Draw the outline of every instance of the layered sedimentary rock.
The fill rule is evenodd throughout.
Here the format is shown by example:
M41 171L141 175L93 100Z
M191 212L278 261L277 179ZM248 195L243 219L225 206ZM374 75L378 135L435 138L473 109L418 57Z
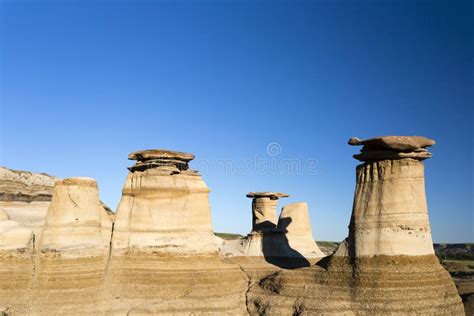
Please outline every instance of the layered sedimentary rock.
M284 237L287 241L289 248L299 253L305 258L318 258L326 256L319 248L316 243L312 233L312 229L309 216L307 203L300 202L298 203L292 203L287 205L282 208L278 222L278 230L284 232Z
M357 169L356 190L348 237L334 254L307 268L288 270L310 264L306 258L319 251L309 241L313 239L306 203L293 203L284 207L277 222L275 202L262 203L254 207L258 214L254 219L253 235L270 239L269 245L262 238L259 252L265 259L253 256L218 257L211 225L207 186L197 172L188 168L193 155L169 151L153 150L132 153L129 158L137 160L126 180L114 230L108 215L101 206L95 181L88 178L74 178L56 181L42 234L36 239L32 231L15 222L7 211L0 210L0 313L41 315L62 314L95 314L140 315L144 314L277 315L327 314L340 315L463 315L463 307L452 280L433 253L424 189L423 160L431 155L426 149L433 141L420 137L400 137L396 136L367 140L351 139L349 143L365 146L355 157L363 162ZM305 264L299 264L298 258L303 259Z
M4 167L0 167L0 207L9 215L10 219L16 221L20 226L32 229L37 237L41 232L48 207L50 203L54 184L59 179L55 177L42 173L35 173L24 171L12 170Z
M252 198L252 231L256 232L273 231L277 226L277 214L276 210L279 198L290 196L284 193L276 192L251 192L247 194L247 197Z
M276 256L281 253L280 248L282 248L282 233L277 228L278 223L277 216L277 207L279 198L289 196L288 194L279 192L249 192L246 197L252 198L252 229L245 239L243 246L243 253L248 256L265 257L272 256Z
M42 234L36 245L34 289L36 294L31 298L32 304L31 308L34 313L52 313L56 312L75 313L79 305L83 312L92 312L97 309L97 304L101 302L102 283L108 259L112 224L100 202L96 180L88 178L68 178L68 179L56 181L53 192L52 201L48 209Z
M303 261L303 265L309 265L308 258L319 258L324 256L313 239L310 221L306 203L295 203L285 206L282 210L278 222L276 210L278 199L282 197L288 197L288 194L276 192L251 192L246 196L253 198L252 205L252 220L253 225L251 233L247 235L243 243L243 253L247 256L264 257L270 262L280 265L279 260L275 261L273 257L295 258Z
M364 162L358 166L356 172L356 189L348 239L336 253L336 255L346 255L351 251L353 256L402 255L414 256L419 255L434 255L425 191L423 160L431 156L426 147L433 145L435 141L422 137L412 137L390 136L355 142L353 137L348 143L352 145L363 145L361 152L353 157ZM422 157L409 155L423 153ZM398 157L401 153L405 156Z
M33 251L33 233L31 229L25 228L20 226L17 222L10 220L8 214L0 208L0 251L17 250L26 251L24 250Z
M7 213L0 207L0 312L6 310L7 306L14 306L16 312L27 312L27 300L28 294L31 290L33 273L34 267L32 258L34 245L34 236L32 230L21 226L16 221L12 221Z
M109 250L111 231L112 224L100 202L98 192L98 187L96 181L90 178L69 178L64 180L60 180L56 182L53 192L53 199L48 209L42 234L37 246L37 249L42 253L52 252L61 253L63 257L70 254L74 257L81 256L92 256L108 254Z
M193 159L194 155L163 150L149 150L131 153L129 159L138 161L131 168L122 191L122 197L117 210L112 247L114 252L124 249L138 248L167 253L204 254L217 252L212 229L208 196L209 190L202 178L196 171L189 169L188 162Z
M122 193L122 197L117 211L112 242L112 252L106 276L106 285L112 301L111 306L114 313L125 313L138 314L149 313L188 314L246 314L245 297L248 282L246 275L235 265L226 263L218 256L216 240L212 230L208 197L209 190L202 178L196 171L189 169L188 163L193 159L194 155L164 150L148 150L131 153L128 159L137 160L136 164L130 168Z
M462 303L452 280L447 271L443 269L433 251L431 240L424 188L423 160L431 156L425 149L435 142L422 137L397 137L382 137L364 141L353 138L348 142L353 145L364 145L361 153L354 156L364 163L357 167L357 178L353 211L349 229L349 236L333 255L321 261L314 267L291 271L284 271L272 274L263 279L249 291L248 308L255 313L274 314L359 314L370 315L377 314L402 315L411 314L464 315Z
M47 210L51 202L54 184L61 179L44 173L34 173L27 171L12 170L4 167L0 167L0 206L8 215L10 219L15 221L22 227L28 228L34 231L36 239L39 239L42 231ZM113 221L114 217L113 211L101 201L101 204L106 211L110 219Z

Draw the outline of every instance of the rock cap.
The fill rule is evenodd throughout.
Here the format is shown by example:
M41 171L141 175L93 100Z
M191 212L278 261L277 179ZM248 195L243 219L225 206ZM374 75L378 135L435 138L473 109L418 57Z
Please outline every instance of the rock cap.
M143 161L157 159L162 159L179 160L188 162L194 159L195 157L193 154L176 151L174 151L163 149L150 149L146 150L137 151L133 152L128 155L128 159L131 160Z
M285 193L277 192L250 192L245 196L249 198L254 198L267 197L272 199L276 199L280 198L289 197L289 195Z
M397 151L408 152L415 151L416 149L429 147L437 143L433 140L425 137L419 136L383 136L362 140L356 137L349 138L348 144L355 146L363 145L367 149L377 148L380 149L387 149Z
M383 136L364 140L362 140L356 137L349 139L348 144L354 146L363 146L360 153L353 156L356 159L362 161L376 161L388 159L393 160L408 158L419 160L423 160L431 157L432 155L426 148L435 144L435 140L420 136Z
M159 168L162 170L167 169L171 172L175 172L179 173L181 171L188 170L189 168L188 163L196 157L193 154L163 149L151 149L147 150L144 150L133 152L128 155L128 160L137 160L136 164L133 166L127 168L132 172L139 171L144 171L148 169Z

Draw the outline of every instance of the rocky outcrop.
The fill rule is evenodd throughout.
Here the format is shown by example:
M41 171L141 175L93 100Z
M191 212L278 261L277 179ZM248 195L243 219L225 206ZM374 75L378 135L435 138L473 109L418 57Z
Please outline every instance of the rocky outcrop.
M278 222L276 210L278 199L281 197L288 197L288 194L277 192L252 192L247 194L247 197L253 198L252 203L252 220L253 225L252 230L245 238L242 244L243 248L242 252L244 256L260 257L264 258L269 262L279 266L288 267L288 264L295 267L309 265L308 258L322 258L324 255L319 249L313 238L307 205L306 203L294 203L283 207ZM291 258L290 260L296 259L294 265L286 259L282 260L279 258Z
M0 167L0 207L9 215L10 219L16 222L21 226L33 230L35 235L39 236L41 232L47 210L51 200L53 187L58 178L42 173L35 173L24 171L12 170L4 167Z
M273 231L277 226L277 215L276 210L279 198L290 196L284 193L276 192L251 192L247 194L247 197L252 198L252 231L256 232Z
M131 153L129 159L138 159L135 165L129 168L131 171L128 175L122 193L122 198L117 209L112 246L113 252L130 249L149 250L166 253L203 254L216 253L217 249L212 229L208 196L209 190L202 178L196 171L189 169L188 162L193 159L193 155L165 150L149 150Z
M349 229L349 236L333 255L319 262L317 266L305 269L278 272L263 279L249 291L249 309L256 313L275 314L305 313L312 314L361 314L365 315L382 314L390 315L425 314L464 315L462 303L452 280L433 253L424 188L423 160L429 156L425 148L435 142L421 137L396 137L378 138L366 141L351 139L349 143L355 145L364 144L361 154L354 156L365 163L357 167L357 178L353 212ZM421 157L411 153L424 153Z
M54 184L61 179L44 173L34 173L27 171L12 170L4 167L0 167L0 207L7 213L11 220L17 222L19 226L33 230L36 240L40 237L42 232L47 210L51 202ZM115 214L108 206L101 202L102 207L106 210L109 217L113 222Z
M202 178L196 171L190 169L188 164L194 157L193 155L165 150L146 150L130 154L128 159L137 160L134 166L129 168L130 172L123 187L122 196L117 212L112 241L112 251L106 275L106 285L111 301L110 306L113 313L142 314L146 313L161 314L220 314L237 315L246 313L245 298L248 282L246 276L237 265L224 262L217 254L217 237L213 235L208 197L209 190Z
M435 143L434 141L423 137L412 137L390 136L376 138L365 141L355 142L351 139L350 144L363 145L361 154L353 156L364 163L358 166L356 172L356 188L353 209L347 242L343 243L335 255L351 255L355 257L386 255L392 256L401 255L415 256L420 255L434 255L425 193L424 172L424 164L420 161L432 155L424 148ZM424 153L424 157L414 157L392 159L394 155L401 153L408 155L419 152ZM385 148L387 154L381 154L380 148Z
M74 257L81 256L103 256L108 254L110 242L112 224L100 202L98 192L98 187L96 181L90 178L69 178L64 180L60 180L56 182L53 192L53 198L48 210L42 235L38 242L37 249L42 253L49 253L47 252L60 253L64 257L70 255Z
M316 243L312 233L312 229L308 211L308 203L300 202L298 203L292 203L287 205L282 208L278 223L278 229L284 233L284 237L287 241L289 248L301 254L305 258L320 258L326 255L321 251ZM288 254L292 254L291 250Z
M52 201L48 209L43 230L36 247L34 289L36 294L32 299L34 303L31 307L33 312L48 312L53 313L59 310L65 313L72 313L78 308L77 301L80 300L83 311L94 311L102 298L101 294L103 277L108 259L112 225L99 199L97 184L95 180L88 178L69 178L56 181L53 192Z
M10 212L0 210L0 313L41 315L62 314L124 314L288 315L317 314L348 315L463 315L463 305L452 280L433 253L424 187L423 160L430 156L426 148L435 142L425 138L396 136L367 140L351 139L349 143L364 146L360 154L354 157L364 162L357 168L355 197L348 237L333 255L319 260L320 252L313 240L306 202L285 205L276 221L276 193L253 193L250 197L263 200L253 205L254 225L250 235L258 250L257 255L218 256L217 238L212 234L208 196L209 190L199 174L188 167L194 155L162 150L150 150L131 153L130 159L137 160L126 179L114 227L100 203L96 181L88 178L75 178L56 180L41 237L12 220Z

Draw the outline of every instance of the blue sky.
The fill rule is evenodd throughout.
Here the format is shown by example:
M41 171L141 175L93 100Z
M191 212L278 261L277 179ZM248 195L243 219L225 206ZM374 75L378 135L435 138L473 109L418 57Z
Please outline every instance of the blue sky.
M245 194L250 191L267 190L288 192L291 197L281 201L280 206L290 202L308 201L315 238L319 240L342 240L347 234L355 184L356 149L346 144L351 135L363 138L381 135L423 135L437 140L433 158L426 161L426 187L434 240L438 242L473 242L473 55L473 1L63 1L5 1L1 3L1 55L0 164L10 168L49 173L60 177L89 176L98 180L102 200L113 208L117 206L130 161L126 157L130 151L149 148L166 148L196 153L195 166L210 166L201 171L209 187L213 224L216 231L247 233L251 227L251 205ZM272 170L271 164L281 165L285 158L302 165L304 171ZM240 169L235 172L214 167L223 161ZM262 158L269 170L260 170L251 162ZM268 155L267 146L276 142L277 156ZM308 173L303 164L308 161L316 162Z

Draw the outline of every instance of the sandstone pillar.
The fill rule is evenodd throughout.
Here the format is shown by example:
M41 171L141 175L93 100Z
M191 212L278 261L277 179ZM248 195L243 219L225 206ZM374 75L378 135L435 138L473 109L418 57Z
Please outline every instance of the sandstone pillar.
M362 141L353 137L348 143L352 145L363 145L361 153L353 156L364 163L357 167L356 174L356 187L352 215L349 228L348 249L341 248L337 254L347 251L356 257L363 256L389 255L393 256L402 255L414 256L434 254L430 229L425 191L423 160L432 156L425 148L434 145L435 141L422 137L387 136Z
M137 160L136 164L129 168L130 172L127 177L122 193L122 198L117 210L112 243L113 250L132 248L144 250L149 249L160 252L178 254L192 254L215 253L217 249L212 229L208 196L209 190L202 178L196 171L189 169L188 163L195 157L191 154L164 150L145 150L132 153L128 156L130 160Z
M290 196L284 193L276 192L251 192L247 194L247 197L252 198L252 231L256 232L260 232L271 231L277 227L277 215L276 210L279 198Z
M312 229L308 212L308 205L304 202L300 202L298 203L292 203L283 207L278 222L278 229L284 233L290 250L290 255L292 252L297 253L306 258L324 257L324 255L317 245L312 234Z

